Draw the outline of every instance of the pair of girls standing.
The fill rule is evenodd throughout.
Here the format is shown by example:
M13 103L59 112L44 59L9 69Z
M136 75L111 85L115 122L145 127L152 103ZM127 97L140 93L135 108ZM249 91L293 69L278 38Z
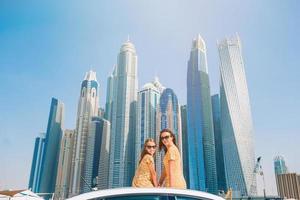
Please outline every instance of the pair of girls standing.
M160 186L166 187L184 189L186 188L186 183L183 174L181 158L179 151L176 145L176 140L174 135L171 130L167 129L163 129L160 133L159 144L159 148L160 150L164 149L165 155L163 161L163 165L164 165L162 173L158 183L154 164L154 156L156 149L156 145L153 139L146 139L143 150L141 154L141 158L139 164L132 182L132 187L162 187Z

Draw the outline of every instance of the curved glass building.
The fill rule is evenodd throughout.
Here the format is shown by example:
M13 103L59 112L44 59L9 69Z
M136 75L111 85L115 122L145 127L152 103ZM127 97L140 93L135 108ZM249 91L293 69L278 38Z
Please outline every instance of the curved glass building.
M252 196L256 194L256 178L254 172L255 164L255 160L253 140L253 127L251 113L248 90L241 49L240 39L238 36L226 39L218 43L218 48L220 60L220 72L221 76L220 93L221 115L221 124L222 140L227 187L232 189L237 196Z

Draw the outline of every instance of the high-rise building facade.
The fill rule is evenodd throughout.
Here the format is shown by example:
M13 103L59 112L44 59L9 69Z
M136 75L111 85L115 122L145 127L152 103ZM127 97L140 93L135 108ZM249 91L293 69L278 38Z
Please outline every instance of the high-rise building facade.
M92 187L93 188L97 186L98 176L99 170L103 170L100 166L101 151L102 147L101 147L106 141L107 143L107 138L106 137L108 133L110 127L108 121L102 118L98 117L92 117L90 124L87 140L86 157L85 156L84 168L83 177L85 181L81 188L82 189L81 193L83 193L90 192ZM107 161L106 159L107 164L109 163L108 159ZM105 141L102 140L106 139Z
M91 192L90 188L94 188L96 183L96 177L98 176L99 162L100 156L101 142L102 144L103 123L101 123L101 118L99 117L92 117L89 128L89 132L87 136L86 155L84 164L83 173L84 182L81 188L81 193L84 193Z
M79 194L84 183L82 179L83 175L83 171L84 163L86 155L86 147L89 128L89 125L91 121L91 118L98 115L99 93L99 85L96 78L96 72L91 71L87 72L83 81L81 85L81 89L80 94L78 106L76 127L75 136L75 141L73 151L70 182L69 197L71 197Z
M186 105L182 105L181 107L180 105L181 114L181 118L182 136L182 148L183 166L183 171L185 179L188 180L189 180L188 165L188 145L187 140L188 142L187 133L187 112ZM190 183L187 181L187 188L190 188L188 184Z
M211 97L212 101L213 122L214 126L215 149L216 153L216 158L217 174L218 186L218 190L221 192L225 192L227 191L226 182L223 153L222 138L221 128L220 119L220 98L218 94L216 94Z
M63 200L61 199L66 199L68 196L70 180L70 175L73 149L74 141L74 136L75 130L71 130L68 129L64 130L61 142L60 149L57 174L56 182L54 199Z
M112 122L112 113L113 97L113 92L114 86L113 88L114 79L116 75L116 66L114 66L114 70L112 74L108 77L107 82L106 98L105 109L105 113L104 118L111 122Z
M274 167L275 175L283 174L288 173L288 171L284 158L281 156L276 156L274 159Z
M183 160L182 147L182 140L181 119L180 106L176 95L172 89L168 88L166 88L162 93L160 97L159 104L157 108L156 123L156 129L157 127L156 134L157 132L156 139L158 143L160 134L159 134L161 130L167 128L171 130L174 134L176 138L177 145ZM158 175L161 175L162 171L162 160L164 153L165 152L157 152L156 155L156 170Z
M227 187L230 187L237 194L244 196L252 196L256 194L256 189L251 190L251 194L249 189L254 186L256 187L256 178L254 173L255 163L255 159L253 139L253 128L249 97L243 58L242 55L240 39L237 35L236 37L225 39L218 43L218 47L220 62L220 72L221 76L220 91L221 117L221 122L222 140Z
M188 184L191 189L206 191L213 193L217 193L217 178L216 169L215 146L213 124L211 99L206 54L206 48L204 40L199 36L193 40L192 47L188 63L187 78L187 131L188 135L189 175Z
M126 41L121 47L118 57L118 62L115 70L115 75L113 81L113 91L111 133L111 146L110 161L109 184L110 188L122 187L131 185L132 178L134 174L135 156L135 145L134 145L136 129L136 108L138 84L137 75L137 57L134 45L130 41Z
M137 128L135 146L136 151L135 160L135 167L137 167L138 163L139 163L141 151L143 147L144 143L147 138L153 138L155 141L156 133L156 114L157 106L159 103L159 99L161 94L160 92L160 88L156 86L161 84L157 81L159 80L154 80L159 84L155 85L155 82L148 83L144 85L142 89L138 92L137 113Z
M284 174L278 174L276 175L276 179L278 194L281 197L285 199L300 199L300 175L298 175L295 173L286 173Z
M57 174L60 146L63 131L64 117L64 104L58 100L54 98L52 98L49 117L48 122L46 134L42 161L41 168L40 182L38 192L41 193L55 193L55 187Z
M97 183L97 188L100 189L108 189L109 187L109 167L110 161L109 163L110 145L110 139L111 123L107 120L103 118L101 118L100 123L100 130L102 130L102 137L101 142L100 155L98 173L98 178L96 179Z
M37 137L35 140L35 144L34 149L32 162L30 175L29 184L28 188L29 188L34 192L38 192L39 190L39 186L41 171L41 167L43 155L44 148L45 142L45 133L41 133L41 136Z

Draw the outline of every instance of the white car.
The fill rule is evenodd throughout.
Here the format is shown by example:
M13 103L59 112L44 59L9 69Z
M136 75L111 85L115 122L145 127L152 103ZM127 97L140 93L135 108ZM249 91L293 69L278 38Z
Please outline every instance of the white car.
M117 188L115 189L99 190L78 195L68 199L69 200L127 200L201 200L224 200L224 198L208 193L199 191L184 189L159 188Z

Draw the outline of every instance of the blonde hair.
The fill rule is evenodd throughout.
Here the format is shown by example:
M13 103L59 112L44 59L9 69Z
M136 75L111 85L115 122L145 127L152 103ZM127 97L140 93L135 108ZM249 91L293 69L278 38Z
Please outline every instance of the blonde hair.
M150 138L149 138L145 140L143 149L141 155L141 157L139 163L142 161L143 157L147 154L149 154L146 149L146 146L148 142L152 142L155 143L154 139Z

